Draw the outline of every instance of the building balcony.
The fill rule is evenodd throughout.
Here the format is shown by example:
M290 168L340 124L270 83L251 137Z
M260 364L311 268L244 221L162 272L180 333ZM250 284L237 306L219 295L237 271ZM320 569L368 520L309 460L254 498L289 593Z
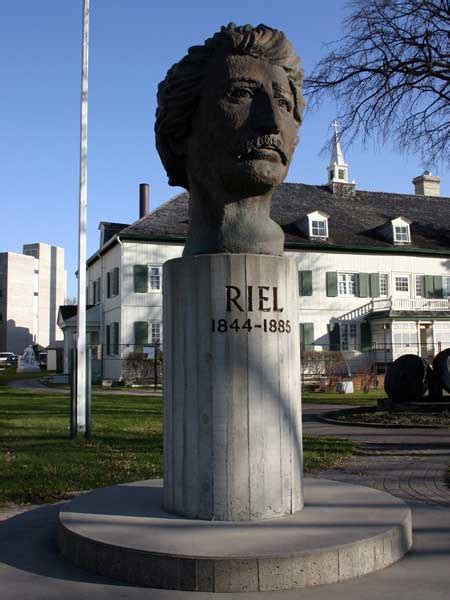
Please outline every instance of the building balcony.
M375 318L383 316L390 317L400 316L399 312L404 316L435 316L437 317L445 315L450 317L450 298L439 299L419 298L400 298L391 297L387 298L373 299L358 307L340 316L337 321L348 321L359 320L365 318Z
M371 303L373 307L371 312L382 311L397 311L420 312L424 311L428 312L439 311L450 311L450 298L437 299L423 298L399 298L389 297L391 298L373 300Z

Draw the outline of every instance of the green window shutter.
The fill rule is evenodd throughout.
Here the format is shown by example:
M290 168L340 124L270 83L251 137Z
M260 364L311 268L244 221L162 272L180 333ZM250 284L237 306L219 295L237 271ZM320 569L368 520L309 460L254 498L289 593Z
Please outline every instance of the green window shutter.
M434 293L434 297L437 298L443 298L443 285L442 276L433 276Z
M301 296L312 296L312 271L308 270L309 271L299 271L299 292Z
M368 321L363 321L361 324L361 351L367 351L371 350L372 346L371 326Z
M326 275L326 295L329 297L336 297L338 294L337 276L337 272L327 272Z
M373 299L380 296L380 278L378 273L371 273L370 276L370 295Z
M429 275L425 275L424 278L424 294L426 298L433 298L434 296L434 280L433 276Z
M134 293L144 293L148 292L148 265L134 265L133 272L134 270Z
M369 282L369 274L365 273L359 273L358 277L359 283L358 287L359 289L359 297L364 298L366 298L370 296Z
M119 268L115 267L113 271L113 296L117 296L119 293Z
M331 323L328 325L329 335L329 346L331 351L340 351L340 325L337 323Z
M101 302L102 298L101 282L101 278L98 278L97 281L97 294L98 302Z
M134 322L134 338L136 346L142 346L148 344L148 321L141 321L139 322Z
M110 298L111 296L111 272L107 272L107 277L106 275L107 281L107 286L106 284L107 290L107 298Z
M314 323L300 323L300 334L301 350L306 352L314 350Z
M113 323L112 324L112 332L113 336L112 347L112 352L115 356L119 354L119 323L115 322Z
M111 329L110 325L107 325L106 328L106 355L110 355L111 353Z

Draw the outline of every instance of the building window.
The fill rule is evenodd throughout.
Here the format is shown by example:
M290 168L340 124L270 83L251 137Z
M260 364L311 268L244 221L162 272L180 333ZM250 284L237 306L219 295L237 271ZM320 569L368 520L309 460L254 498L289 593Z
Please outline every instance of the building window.
M396 276L395 279L395 291L398 292L409 292L409 280L408 276Z
M450 277L448 276L443 276L442 281L443 297L446 298L450 298Z
M106 355L119 355L119 322L114 322L106 326Z
M424 296L424 279L423 275L416 275L415 278L415 296L419 298Z
M98 278L92 282L92 295L93 303L94 305L99 303L101 299L101 282L100 278Z
M344 351L356 350L357 346L357 327L355 323L347 323L343 322L345 323L341 323L341 350Z
M107 279L106 286L107 296L108 298L116 296L119 294L119 268L115 268L106 274Z
M149 291L161 291L161 278L162 280L161 274L162 268L155 266L148 266L149 282Z
M345 171L342 169L338 169L338 177L339 179L344 180L345 178Z
M340 296L356 296L358 292L357 287L357 274L353 273L338 273L338 291Z
M312 220L311 223L311 237L327 238L327 222L324 220Z
M161 344L161 323L159 322L152 322L151 325L151 343L154 344Z
M112 272L112 295L115 296L119 295L119 268L114 268Z
M134 285L134 292L137 293L160 292L162 288L162 266L150 265L134 265L133 269Z
M394 228L394 241L397 243L406 243L410 241L409 230L409 226L407 225L396 225Z
M386 298L389 294L388 275L388 274L384 273L380 273L379 278L380 296L385 296Z
M411 348L416 352L418 348L417 329L417 324L413 322L396 322L393 331L393 342L394 348L397 353L401 353L403 348Z

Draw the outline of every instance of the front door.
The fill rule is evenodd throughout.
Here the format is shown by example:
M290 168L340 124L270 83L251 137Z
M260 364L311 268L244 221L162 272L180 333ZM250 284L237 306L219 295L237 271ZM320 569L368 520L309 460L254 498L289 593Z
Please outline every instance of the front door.
M433 331L433 327L431 323L419 323L419 331L420 353L421 357L429 361L433 359L434 355Z

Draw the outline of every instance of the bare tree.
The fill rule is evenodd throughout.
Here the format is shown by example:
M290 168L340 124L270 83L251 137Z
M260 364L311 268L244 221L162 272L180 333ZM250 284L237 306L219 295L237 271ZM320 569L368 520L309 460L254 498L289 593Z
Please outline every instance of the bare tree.
M344 37L331 44L331 51L317 63L310 76L305 79L305 93L311 106L318 104L326 96L332 95L337 101L342 132L350 142L360 134L365 142L370 138L384 142L391 138L399 149L419 154L426 165L450 162L450 0L353 0L350 5L350 12L344 23Z

